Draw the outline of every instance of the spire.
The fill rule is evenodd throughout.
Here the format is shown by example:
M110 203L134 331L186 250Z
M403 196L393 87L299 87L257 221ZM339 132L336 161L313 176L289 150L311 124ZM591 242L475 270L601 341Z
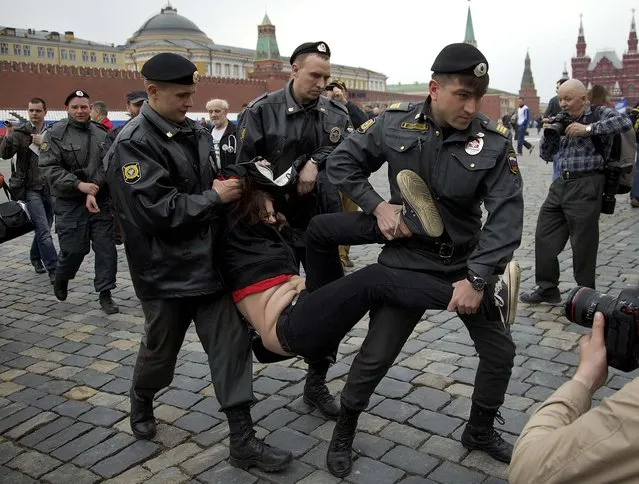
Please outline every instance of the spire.
M635 11L633 7L632 11L632 15L631 26L629 35L628 40L628 54L637 54L637 47L638 41L636 32L636 28L634 15Z
M467 14L467 18L464 42L472 45L476 47L477 43L475 39L473 24L472 19L470 4L469 3Z
M255 61L267 61L272 60L280 62L280 54L276 38L275 27L271 22L266 12L264 18L260 25L258 25L258 36Z
M530 58L528 50L525 59L525 65L524 72L522 77L521 88L534 88L534 81L530 65L531 63Z
M561 76L560 80L568 80L569 78L568 72L567 69L567 63L564 63L564 69Z
M577 57L585 57L586 53L586 45L584 32L582 19L584 15L580 14L580 22L578 38L576 46L577 53Z
M266 12L263 19L261 25L273 25L268 16Z

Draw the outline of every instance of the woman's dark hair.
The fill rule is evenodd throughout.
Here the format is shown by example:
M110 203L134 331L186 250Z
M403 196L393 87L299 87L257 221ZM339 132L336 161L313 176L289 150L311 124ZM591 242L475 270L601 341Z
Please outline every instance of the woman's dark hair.
M245 178L243 182L242 196L234 205L231 209L232 216L235 222L243 222L249 225L254 225L262 221L263 208L267 200L273 201L273 197L265 191L252 189L251 184L249 179Z

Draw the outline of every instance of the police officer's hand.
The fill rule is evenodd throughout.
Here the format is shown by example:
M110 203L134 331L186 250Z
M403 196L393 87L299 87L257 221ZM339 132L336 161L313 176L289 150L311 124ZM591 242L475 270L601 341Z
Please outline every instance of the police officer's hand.
M565 135L570 138L575 137L588 136L586 129L588 126L577 122L573 122L567 127L565 131Z
M99 186L93 183L83 182L78 183L78 188L81 192L86 194L95 196L98 192L99 190Z
M213 190L216 191L222 202L223 203L227 203L235 201L239 199L241 195L242 191L242 183L240 179L235 179L221 180L215 179L213 182Z
M32 141L35 145L40 146L42 143L43 139L43 135L41 134L33 134L31 135Z
M95 197L96 196L88 194L86 198L85 206L90 213L99 213L100 211Z
M453 294L446 310L452 312L457 312L460 314L473 314L477 312L483 298L484 291L476 291L467 279L463 279L452 284L454 288Z
M297 185L297 191L299 195L305 195L312 192L315 186L318 173L317 165L309 160L305 164L299 174Z
M383 201L377 206L373 212L377 220L378 227L383 236L388 240L406 237L410 237L412 234L404 222L401 215L402 207L401 205L393 205Z
M597 311L594 318L591 333L582 337L579 343L580 350L579 359L579 364L573 379L582 383L592 394L606 382L608 370L604 331L605 321L603 314Z

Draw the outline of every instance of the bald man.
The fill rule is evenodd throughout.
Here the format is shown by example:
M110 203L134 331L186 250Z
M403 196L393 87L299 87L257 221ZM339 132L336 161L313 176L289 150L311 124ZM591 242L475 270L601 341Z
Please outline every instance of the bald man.
M553 129L546 122L540 145L541 159L552 161L554 155L560 175L551 185L547 197L540 210L535 235L536 287L528 293L522 293L520 299L526 303L561 303L561 297L558 285L560 275L558 257L569 239L573 250L573 274L578 285L595 288L595 273L599 236L599 219L605 178L603 172L605 161L602 153L609 155L614 135L632 127L630 119L624 115L604 106L593 107L588 104L586 88L580 80L572 79L563 83L558 90L559 101L563 113L567 115L565 131L561 133ZM596 146L593 137L598 137L600 141Z

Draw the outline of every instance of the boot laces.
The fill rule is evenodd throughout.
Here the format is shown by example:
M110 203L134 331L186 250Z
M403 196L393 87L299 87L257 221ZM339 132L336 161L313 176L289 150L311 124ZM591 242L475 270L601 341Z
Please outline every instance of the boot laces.
M326 385L322 384L316 386L313 393L314 393L315 398L323 403L330 403L334 401L333 397L330 393Z
M499 411L498 411L496 415L495 414L495 419L500 425L504 425L505 424L505 420L501 415Z

